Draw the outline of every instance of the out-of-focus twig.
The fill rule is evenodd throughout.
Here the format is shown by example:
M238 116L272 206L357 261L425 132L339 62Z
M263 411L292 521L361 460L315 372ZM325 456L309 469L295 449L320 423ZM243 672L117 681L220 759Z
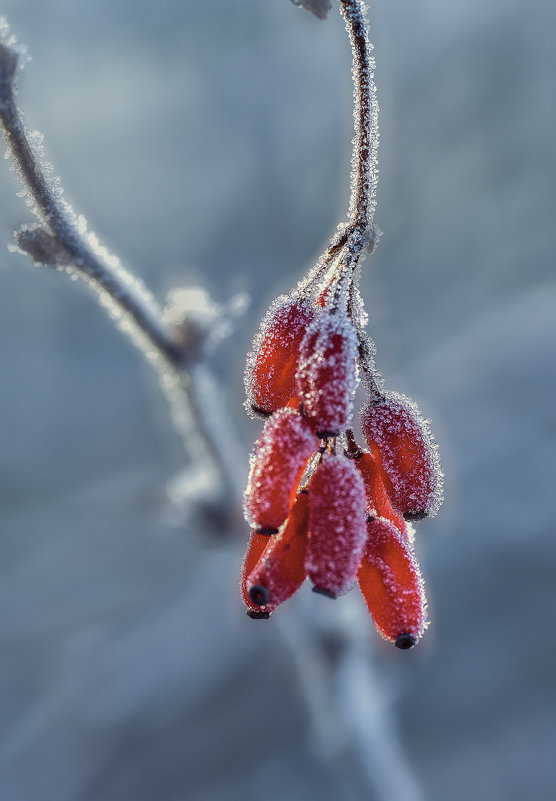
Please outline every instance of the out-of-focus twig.
M79 275L98 293L101 303L151 362L160 375L162 386L169 400L174 421L196 469L208 471L207 484L211 489L204 501L211 516L218 506L218 517L222 525L222 510L234 508L238 490L238 472L227 469L223 464L220 445L207 405L198 395L198 381L193 380L192 373L196 370L205 376L206 370L199 366L204 358L198 340L207 337L207 331L197 329L195 314L177 324L167 315L140 281L122 266L118 258L105 249L94 234L88 231L85 219L76 215L63 196L59 180L52 177L52 168L45 158L40 133L28 131L15 97L21 52L4 21L0 20L0 122L16 174L22 183L29 202L39 220L39 225L24 227L15 233L18 249L32 258L34 263L63 270ZM233 427L227 431L227 442L233 441Z
M43 156L39 137L28 133L14 95L20 52L0 19L0 122L18 175L30 199L40 224L23 228L15 234L18 247L36 263L79 274L98 292L101 300L157 370L170 403L174 422L198 474L205 478L193 484L189 499L205 509L205 519L232 531L240 515L242 492L240 463L247 463L244 449L234 436L234 422L221 400L222 395L209 369L204 348L216 319L226 315L220 307L200 320L183 302L181 315L163 310L133 275L124 269L117 258L106 251L65 200ZM296 616L286 610L280 628L296 668L321 757L335 776L344 799L374 796L379 801L421 801L421 794L391 726L391 707L385 695L370 648L367 625L345 605L346 614L327 617L327 623L319 621L309 603L303 601L295 607ZM360 0L340 0L353 47L356 108L356 138L353 163L350 222L339 232L331 246L331 255L344 246L360 247L373 241L372 223L376 188L377 106L372 74L373 64ZM331 5L327 0L294 0L323 18ZM344 758L349 753L349 764L357 767L353 777Z

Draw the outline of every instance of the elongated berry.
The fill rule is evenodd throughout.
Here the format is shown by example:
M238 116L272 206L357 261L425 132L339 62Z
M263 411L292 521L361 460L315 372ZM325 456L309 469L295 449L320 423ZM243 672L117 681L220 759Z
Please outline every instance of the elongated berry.
M436 514L442 502L442 475L437 448L428 424L422 417L416 404L407 397L397 393L389 393L379 399L371 400L363 410L361 416L363 433L370 447L376 446L380 454L382 466L391 484L391 493L394 504L408 519L419 519Z
M268 547L261 556L247 579L249 608L254 606L264 612L269 613L295 593L306 577L305 560L307 541L308 511L308 497L306 493L300 493L295 500L285 525L280 534L272 538Z
M271 544L271 540L267 535L259 534L253 531L250 536L246 551L242 565L240 583L240 588L243 601L246 607L246 611L248 615L255 618L268 617L256 605L252 604L249 594L248 577L264 552Z
M295 409L285 408L274 413L266 423L250 458L250 473L245 494L245 512L247 520L254 529L260 533L276 533L287 517L292 496L304 472L307 461L313 452L317 449L319 442L310 425Z
M357 335L353 326L345 314L322 311L309 326L301 344L299 366L297 374L297 392L304 416L308 419L320 437L337 435L349 426L353 413L353 401L357 380L356 360L358 349Z
M408 543L391 522L378 516L367 524L368 534L364 555L358 571L358 582L376 627L383 637L395 643L398 648L406 649L415 644L422 635L426 626L426 601L423 583L418 565Z
M365 491L363 481L352 461L343 456L329 455L318 465L309 485L309 537L306 562L307 574L314 585L314 591L334 597L348 590L354 582L361 557L366 536Z
M295 377L297 369L301 342L308 326L314 318L315 310L311 303L303 299L287 296L280 296L273 303L262 321L259 332L255 338L252 351L248 356L245 377L247 400L246 405L249 411L266 416L287 405L296 392Z
M405 533L406 527L404 518L393 506L388 492L386 483L388 479L381 467L377 457L368 451L363 451L359 457L353 460L364 481L366 497L366 512L373 517L382 517L388 519L400 532Z

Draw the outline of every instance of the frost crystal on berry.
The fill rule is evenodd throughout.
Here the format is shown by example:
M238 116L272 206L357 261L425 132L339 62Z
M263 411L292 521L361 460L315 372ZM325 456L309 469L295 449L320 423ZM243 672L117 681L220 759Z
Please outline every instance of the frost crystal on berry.
M307 543L308 509L308 495L300 492L294 502L286 524L280 534L272 538L268 547L261 556L247 579L249 598L248 604L256 606L262 611L270 613L297 591L306 578L305 559Z
M306 564L307 574L314 586L315 591L332 596L336 596L348 590L354 582L366 537L365 492L363 482L352 461L342 456L329 455L318 466L310 484L309 493L309 539Z
M348 427L353 415L353 399L357 382L357 369L356 364L358 345L356 331L346 315L339 313L321 312L308 328L301 345L299 367L297 375L297 388L303 414L311 423L320 437L335 436Z
M405 649L416 643L422 635L426 626L426 601L423 583L418 565L408 543L400 534L391 522L383 518L375 518L368 523L368 537L363 558L358 573L358 582L376 627L383 637L393 642L400 648Z
M357 580L379 633L402 650L413 647L426 628L426 603L423 584L413 549L413 528L410 521L435 514L441 502L442 478L436 445L429 428L412 400L387 390L375 362L376 347L365 331L368 320L358 285L364 256L373 253L381 233L374 224L377 182L378 114L374 67L362 0L339 0L349 36L353 58L355 139L351 167L351 189L348 221L339 225L328 247L291 294L278 297L264 318L248 359L245 376L248 412L269 418L251 456L251 469L245 497L245 514L253 530L244 563L241 592L249 617L267 617L309 577L316 592L335 598L349 590ZM369 396L360 418L367 448L358 445L353 428L353 405L360 378ZM330 0L293 0L322 15Z
M263 319L260 329L254 341L252 350L248 357L245 378L247 400L246 405L248 411L265 416L287 405L296 393L296 382L295 377L298 364L300 346L308 326L314 318L315 312L310 302L300 297L281 296L276 299Z
M287 518L293 494L304 472L308 459L318 446L318 440L307 421L295 410L287 408L274 413L265 425L251 456L251 465L247 488L245 494L245 509L246 517L251 526L261 533L275 534Z
M442 502L442 475L437 447L427 422L423 419L417 406L412 400L401 394L390 392L376 399L372 398L361 414L362 429L368 444L376 449L387 477L391 485L391 494L396 505L408 519L419 519L436 514Z

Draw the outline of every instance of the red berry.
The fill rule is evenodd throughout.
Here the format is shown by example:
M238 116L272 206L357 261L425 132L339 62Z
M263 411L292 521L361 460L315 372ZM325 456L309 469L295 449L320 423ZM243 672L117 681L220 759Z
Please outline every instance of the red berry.
M295 593L306 577L305 560L307 541L308 507L308 497L306 493L300 493L295 500L285 526L280 534L270 539L270 544L261 557L247 579L249 608L254 606L262 611L269 613Z
M401 514L395 510L390 499L387 487L388 478L380 466L380 462L369 451L364 451L359 457L354 459L354 463L361 474L364 482L367 502L366 510L369 515L386 518L402 533L406 533L406 524Z
M309 538L306 563L307 574L314 585L314 590L334 597L348 590L354 582L361 557L366 536L365 491L363 481L352 461L342 456L328 455L319 465L309 484Z
M288 296L280 296L273 303L263 320L253 345L253 349L248 357L245 378L247 398L247 404L250 410L265 416L287 405L289 400L295 395L295 376L298 364L300 345L308 326L314 318L315 310L308 301Z
M353 412L353 400L357 381L356 362L358 351L357 333L345 314L322 312L314 320L308 328L301 345L299 365L297 376L297 388L303 414L311 423L321 437L337 435L349 426Z
M358 573L359 585L378 631L387 639L395 643L397 647L405 649L416 643L423 633L426 626L426 601L423 583L418 565L408 543L391 522L378 516L367 524L368 536L364 554Z
M308 459L317 448L319 443L308 422L295 409L285 408L274 413L265 425L251 456L251 467L245 497L245 509L246 517L251 526L260 533L276 533L287 517L293 494L304 473Z
M260 617L260 611L251 601L249 596L248 577L264 552L270 545L272 541L268 536L252 532L250 536L243 562L241 571L240 588L243 601L246 606L248 614L252 613L254 617Z
M380 454L382 466L391 484L392 499L396 507L409 519L418 519L436 514L442 501L442 474L436 445L427 422L423 419L416 404L408 398L397 393L390 393L378 399L370 401L361 413L362 430L370 447L376 446Z

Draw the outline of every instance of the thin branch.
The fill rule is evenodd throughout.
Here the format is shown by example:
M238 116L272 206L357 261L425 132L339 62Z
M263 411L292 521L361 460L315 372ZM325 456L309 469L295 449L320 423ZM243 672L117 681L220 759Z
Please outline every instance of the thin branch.
M171 327L165 324L160 307L137 279L122 267L119 260L102 247L94 235L87 234L83 218L77 219L56 185L47 173L48 166L40 158L31 143L19 108L15 99L15 85L19 55L14 48L0 42L0 120L7 145L13 158L18 176L35 205L35 211L46 230L37 235L45 242L49 238L64 255L64 263L88 280L105 300L109 298L113 304L112 311L127 318L137 334L156 350L159 357L171 364L177 365L184 360L184 350L176 341ZM36 262L53 265L37 245L37 236L31 241L20 233L17 238L20 248L27 251Z
M15 234L17 246L37 264L64 269L79 275L98 293L101 302L159 373L162 385L170 404L173 419L192 461L201 469L209 469L215 489L213 502L220 507L234 508L238 490L238 471L231 471L222 456L221 440L216 432L206 404L199 400L197 387L191 375L199 359L199 339L207 335L205 331L196 331L194 321L188 320L187 336L183 336L184 326L176 326L166 318L161 307L135 276L123 268L118 258L105 249L94 234L87 232L85 218L78 218L65 200L58 184L50 175L52 169L43 157L36 133L30 136L15 98L19 53L12 39L7 40L5 27L0 32L0 122L16 171L41 222L37 227L24 227ZM228 442L234 437L230 427L227 433Z
M358 229L359 233L367 232L372 236L372 227L376 204L376 194L378 179L378 104L374 75L375 63L372 54L373 45L369 42L365 12L365 4L360 0L340 0L341 12L345 20L352 50L352 72L354 84L354 111L355 133L351 170L351 190L349 214L353 228Z

